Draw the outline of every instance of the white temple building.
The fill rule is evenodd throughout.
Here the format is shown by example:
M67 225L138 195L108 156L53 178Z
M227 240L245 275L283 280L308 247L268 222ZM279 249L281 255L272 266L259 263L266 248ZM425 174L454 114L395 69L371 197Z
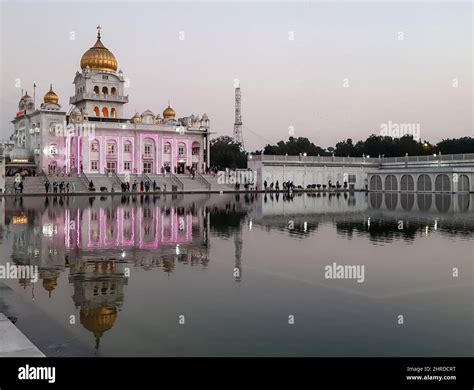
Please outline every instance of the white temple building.
M69 100L70 106L67 110L60 105L60 100L51 85L40 106L36 106L33 98L26 93L20 100L17 113L13 120L14 132L10 138L14 146L6 155L6 173L11 175L25 169L32 173L44 173L48 174L60 172L70 173L81 172L88 174L106 173L159 174L165 172L184 173L193 168L198 172L204 172L209 165L209 151L210 121L207 114L177 118L175 110L168 105L160 115L148 109L129 118L124 118L124 106L130 100L124 89L126 81L114 55L102 44L100 27L98 27L97 42L84 53L80 61L81 70L76 72L73 82L74 93Z

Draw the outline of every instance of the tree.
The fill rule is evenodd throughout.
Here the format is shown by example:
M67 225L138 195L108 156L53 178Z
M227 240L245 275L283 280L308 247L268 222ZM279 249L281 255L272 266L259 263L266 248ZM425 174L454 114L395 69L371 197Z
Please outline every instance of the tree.
M295 138L293 137L289 137L288 141L284 142L283 140L279 141L276 145L271 145L267 144L264 149L264 154L271 155L297 155L305 153L309 156L327 155L325 150L311 142L310 142L308 138L302 137Z
M219 169L223 169L228 168L232 169L239 168L247 168L247 156L245 152L241 150L241 145L235 142L233 138L228 136L221 136L210 141L210 152L211 166L215 166Z

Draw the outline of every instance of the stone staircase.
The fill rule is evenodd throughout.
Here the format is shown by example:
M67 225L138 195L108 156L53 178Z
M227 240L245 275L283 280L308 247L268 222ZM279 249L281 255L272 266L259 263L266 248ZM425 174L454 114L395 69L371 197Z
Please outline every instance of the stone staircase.
M88 192L88 188L84 183L81 178L76 175L66 176L58 176L48 175L48 180L50 181L51 185L55 181L59 183L63 180L65 184L69 182L70 188L70 192L72 192L72 188L73 188L72 184L74 184L75 192L77 193L81 193ZM52 188L50 188L50 192L52 192Z
M23 178L23 193L46 193L44 184L46 180L46 176L27 176ZM15 177L5 177L5 183L6 193L10 194L14 193L14 183Z
M106 187L109 192L111 191L113 185L115 193L116 192L120 192L121 190L120 186L117 182L114 177L110 176L107 176L103 174L88 174L87 177L89 180L93 182L94 187L96 190L96 192L101 192L100 189L102 187Z
M218 176L208 175L203 175L203 176L211 185L211 190L216 191L224 191L235 190L235 186L228 184L222 184L218 182Z
M208 191L208 187L205 183L198 179L197 174L194 180L193 178L188 175L176 175L181 182L182 182L184 187L183 190L186 191Z

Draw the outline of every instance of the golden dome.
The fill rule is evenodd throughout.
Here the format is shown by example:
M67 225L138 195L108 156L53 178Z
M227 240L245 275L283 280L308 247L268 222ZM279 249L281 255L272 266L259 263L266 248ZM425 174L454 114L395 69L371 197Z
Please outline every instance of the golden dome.
M83 326L88 330L93 333L96 339L96 350L99 346L99 341L104 332L112 328L117 318L117 311L115 307L98 307L100 308L85 309L81 309L80 314L80 321Z
M168 119L174 119L176 115L175 111L168 105L168 106L163 112L163 117L165 120Z
M57 94L52 90L52 84L50 85L50 89L44 96L44 103L57 104L58 104L59 100L59 98Z
M117 317L117 311L115 307L101 307L97 308L87 309L82 309L80 313L80 321L83 326L92 333L101 335L106 331L112 328L114 324Z
M82 57L80 62L82 71L88 67L92 70L107 72L116 72L118 67L116 58L101 42L100 28L97 29L99 30L97 40L94 46L84 53Z

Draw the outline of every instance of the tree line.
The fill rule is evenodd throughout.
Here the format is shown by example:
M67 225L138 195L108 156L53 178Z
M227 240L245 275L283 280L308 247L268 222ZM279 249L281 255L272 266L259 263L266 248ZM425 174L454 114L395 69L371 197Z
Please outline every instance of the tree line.
M303 137L291 137L286 141L281 140L274 145L267 144L262 150L258 150L249 153L242 150L240 144L234 142L233 138L228 136L222 136L212 140L210 148L211 156L211 165L219 169L230 168L246 168L248 154L282 155L332 156L330 155L358 157L367 156L376 157L380 155L386 157L400 157L406 154L411 155L453 154L474 153L474 138L470 137L452 138L445 139L435 144L428 141L417 141L410 134L402 137L396 137L371 135L364 141L355 142L350 138L340 141L333 147L324 148L316 145L307 138Z

